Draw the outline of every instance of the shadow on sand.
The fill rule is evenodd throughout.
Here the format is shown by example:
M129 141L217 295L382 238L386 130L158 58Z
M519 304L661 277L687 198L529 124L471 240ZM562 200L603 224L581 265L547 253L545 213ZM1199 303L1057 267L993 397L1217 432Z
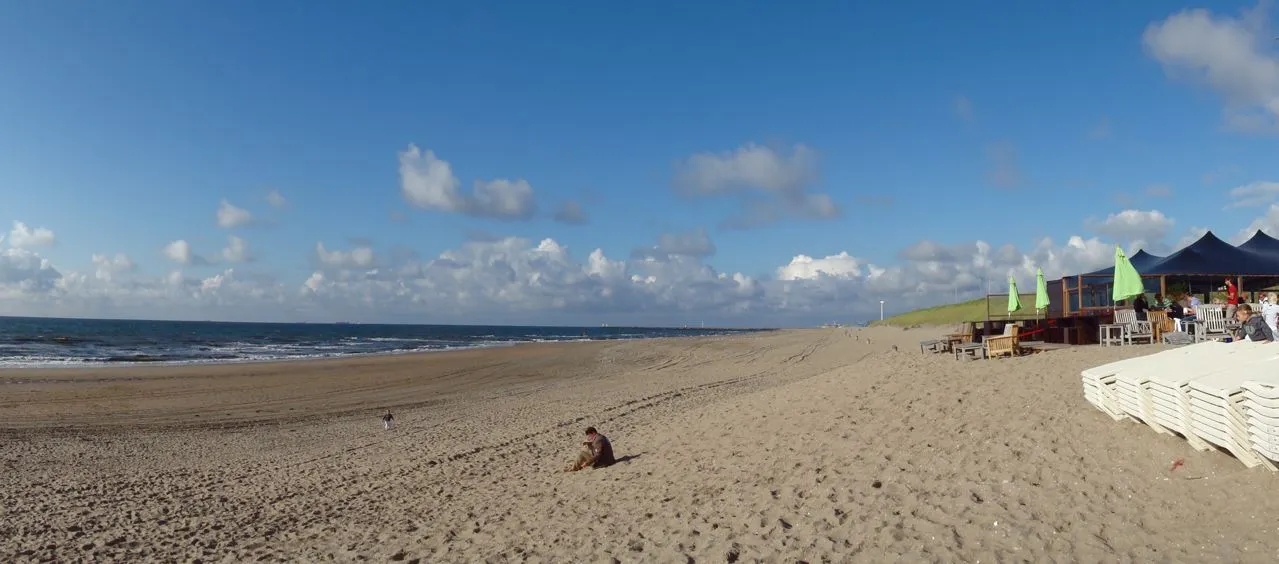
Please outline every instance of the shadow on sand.
M632 454L616 458L614 464L614 465L626 463L641 457L645 453L639 453L635 454Z

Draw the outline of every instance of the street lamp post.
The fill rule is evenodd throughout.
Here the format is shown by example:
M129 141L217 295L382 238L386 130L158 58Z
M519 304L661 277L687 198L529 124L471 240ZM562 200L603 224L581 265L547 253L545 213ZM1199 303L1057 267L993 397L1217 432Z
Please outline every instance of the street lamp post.
M884 300L880 300L880 321L884 321L884 306L885 302Z

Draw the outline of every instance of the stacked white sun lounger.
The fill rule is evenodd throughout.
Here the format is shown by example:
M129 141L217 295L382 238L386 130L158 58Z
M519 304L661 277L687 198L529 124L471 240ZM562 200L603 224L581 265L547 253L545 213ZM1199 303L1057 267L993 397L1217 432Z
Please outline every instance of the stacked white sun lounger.
M1241 403L1248 428L1248 433L1251 446L1258 455L1271 461L1279 461L1279 373L1254 376L1252 380L1243 383L1243 399Z
M1127 365L1137 363L1140 359L1128 359L1084 370L1081 374L1085 399L1095 407L1115 420L1120 420L1128 418L1119 406L1118 400L1115 393L1115 385L1118 373Z
M1241 358L1216 372L1190 381L1189 390L1193 431L1200 438L1229 451L1248 467L1264 465L1274 470L1275 466L1266 458L1259 455L1253 447L1243 403L1245 398L1243 383L1268 372L1279 370L1279 349L1271 348L1263 353L1269 358Z
M1184 437L1197 449L1206 450L1210 447L1194 433L1189 393L1189 382L1224 365L1243 349L1216 342L1206 342L1150 355L1116 377L1116 388L1123 401L1121 405L1125 412L1145 423L1158 432L1174 432Z
M1248 467L1263 466L1273 470L1278 469L1274 461L1279 461L1279 345L1260 343L1227 343L1206 342L1118 362L1083 371L1085 397L1096 407L1116 419L1127 417L1141 421L1158 432L1175 433L1185 438L1196 448L1206 450L1215 445L1230 452Z
M1219 344L1214 342L1207 342L1195 346L1173 349L1142 357L1127 359L1088 369L1081 372L1085 398L1096 407L1116 420L1125 419L1131 416L1141 418L1140 400L1134 397L1135 392L1130 389L1125 390L1122 406L1118 384L1119 375L1147 366L1157 371L1159 367L1176 365L1182 358L1196 353L1203 354L1205 350ZM1132 409L1124 409L1125 404Z

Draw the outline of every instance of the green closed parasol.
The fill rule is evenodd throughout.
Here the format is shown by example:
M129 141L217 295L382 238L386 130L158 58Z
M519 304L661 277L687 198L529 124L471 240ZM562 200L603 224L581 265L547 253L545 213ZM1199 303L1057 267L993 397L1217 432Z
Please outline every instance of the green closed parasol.
M1015 278L1010 275L1009 280L1008 312L1011 317L1011 314L1022 309Z
M1139 274L1130 262L1120 247L1116 245L1112 300L1116 303L1145 293L1143 282Z
M1041 268L1037 269L1036 292L1036 300L1035 305L1037 312L1046 310L1050 306L1050 302L1047 289L1045 278Z

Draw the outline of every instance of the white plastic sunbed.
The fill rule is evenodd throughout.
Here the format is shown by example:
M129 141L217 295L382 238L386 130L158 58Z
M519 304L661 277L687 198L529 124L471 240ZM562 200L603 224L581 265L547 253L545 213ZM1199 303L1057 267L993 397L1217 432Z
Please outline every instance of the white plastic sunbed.
M1241 403L1251 446L1259 455L1271 461L1279 461L1279 373L1257 374L1250 380L1243 383L1243 399Z
M1191 381L1189 392L1194 432L1205 440L1227 449L1248 467L1264 466L1272 470L1278 469L1268 456L1262 456L1257 452L1246 413L1244 383L1279 371L1279 349L1272 348L1265 352L1269 358L1245 360L1214 373Z
M1279 455L1279 346L1266 343L1237 342L1233 343L1205 342L1085 370L1082 375L1087 398L1105 412L1107 406L1144 423L1159 432L1174 432L1186 438L1196 448L1208 450L1213 445L1224 448L1249 467L1263 466L1275 471Z

